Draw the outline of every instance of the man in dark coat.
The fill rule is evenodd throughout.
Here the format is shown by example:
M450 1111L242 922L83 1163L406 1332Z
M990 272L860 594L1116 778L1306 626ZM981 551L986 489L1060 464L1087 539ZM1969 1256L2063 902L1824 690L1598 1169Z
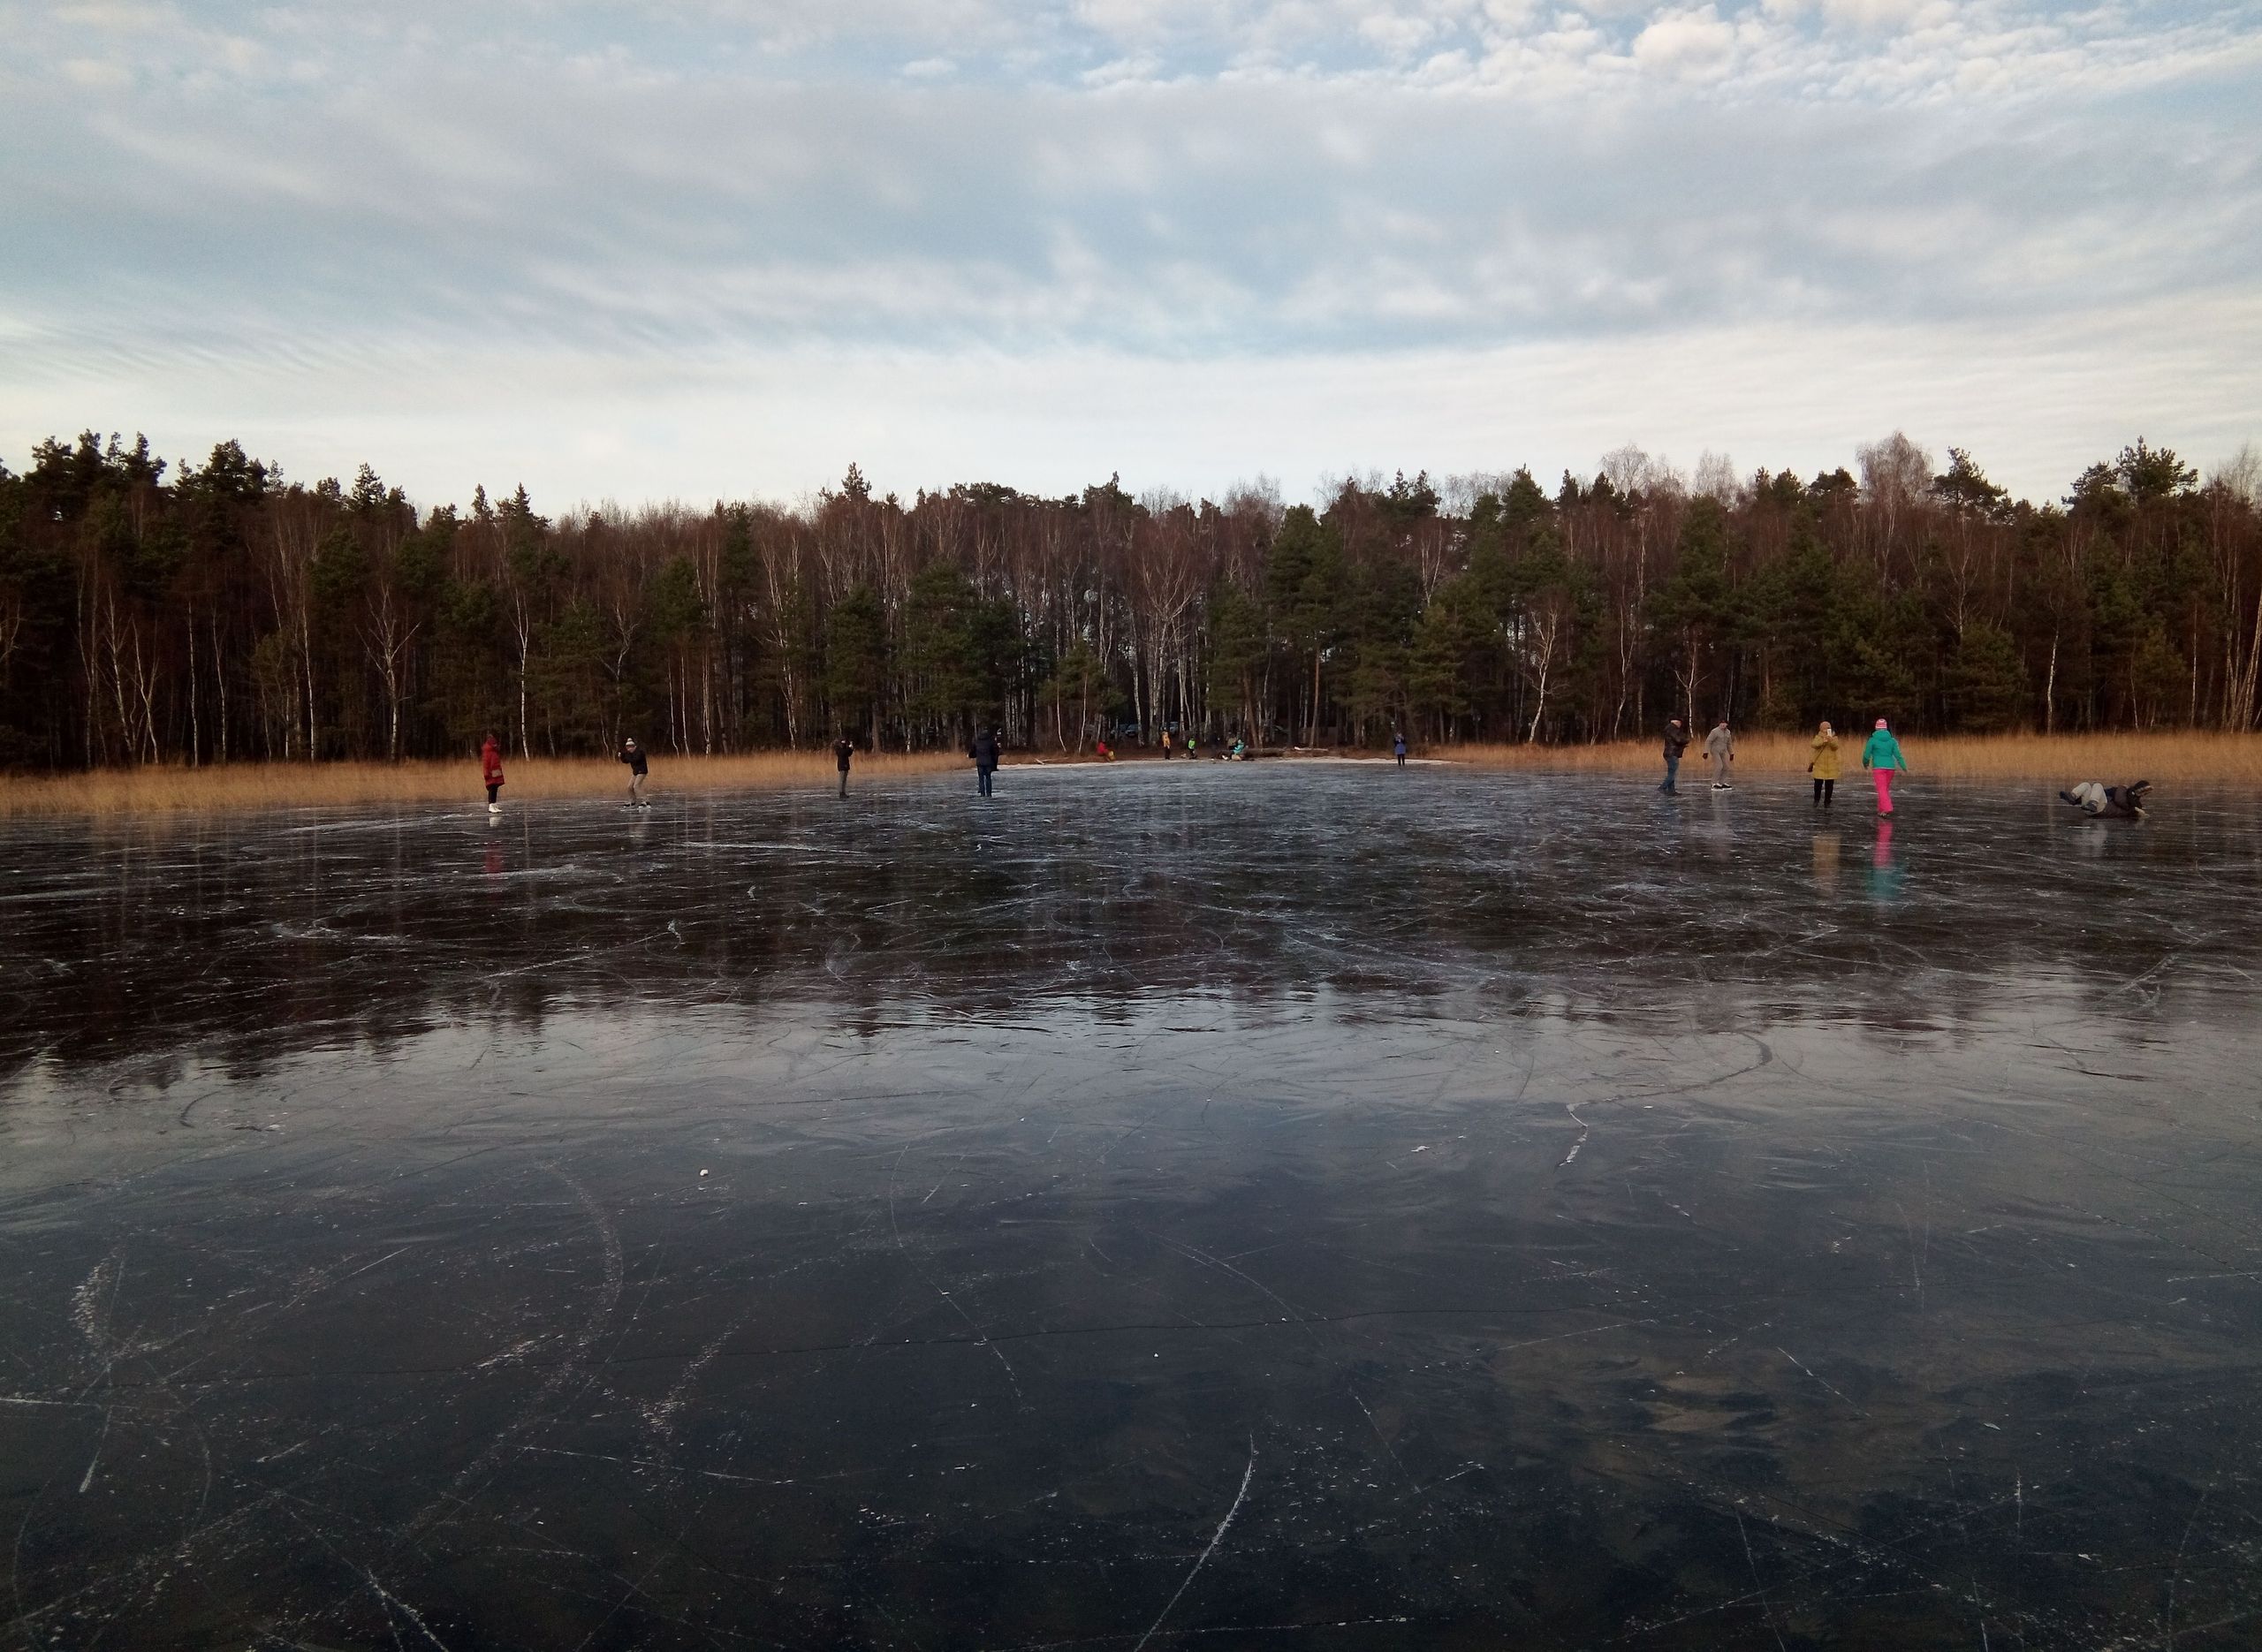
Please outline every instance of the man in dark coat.
M852 741L845 735L835 743L834 750L839 775L839 796L845 799L847 794L847 783L854 748Z
M992 796L992 776L999 762L1000 745L998 731L993 729L985 729L976 734L969 748L969 754L976 767L979 795L985 798Z
M1670 720L1664 735L1663 754L1666 769L1665 778L1659 790L1668 796L1677 794L1676 778L1678 767L1691 737L1678 717Z

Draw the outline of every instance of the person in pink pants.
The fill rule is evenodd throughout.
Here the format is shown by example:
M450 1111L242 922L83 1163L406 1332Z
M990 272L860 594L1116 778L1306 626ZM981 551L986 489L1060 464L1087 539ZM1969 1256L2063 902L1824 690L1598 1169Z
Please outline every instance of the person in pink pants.
M1906 771L1908 766L1901 747L1886 718L1879 718L1863 753L1863 765L1872 772L1876 790L1878 812L1883 816L1890 816L1894 811L1891 792L1892 777L1895 770Z

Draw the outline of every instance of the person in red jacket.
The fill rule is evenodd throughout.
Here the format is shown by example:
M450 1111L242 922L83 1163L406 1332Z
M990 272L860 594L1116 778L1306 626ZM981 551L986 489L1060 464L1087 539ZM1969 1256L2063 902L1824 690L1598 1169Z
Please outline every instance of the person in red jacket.
M496 735L491 731L487 733L481 754L483 777L490 812L499 814L498 792L505 781L501 748Z

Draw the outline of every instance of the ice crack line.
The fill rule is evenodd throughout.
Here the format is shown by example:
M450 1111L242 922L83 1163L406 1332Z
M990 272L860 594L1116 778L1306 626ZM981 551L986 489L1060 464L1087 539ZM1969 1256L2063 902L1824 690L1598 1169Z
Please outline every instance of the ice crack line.
M1143 1652L1143 1648L1160 1628L1216 1549L1236 1517L1246 1498L1251 1481L1256 1456L1252 1435L1249 1441L1249 1457L1237 1495L1209 1542L1167 1603L1134 1648L1134 1652Z
M1580 1125L1580 1134L1559 1165L1558 1169L1568 1167L1576 1158L1590 1133L1590 1125L1577 1113L1575 1105L1566 1103L1566 1110L1571 1118Z

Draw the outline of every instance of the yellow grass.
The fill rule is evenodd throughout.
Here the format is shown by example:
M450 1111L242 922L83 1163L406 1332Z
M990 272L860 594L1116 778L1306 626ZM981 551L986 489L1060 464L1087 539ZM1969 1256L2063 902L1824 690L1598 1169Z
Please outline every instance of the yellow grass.
M446 762L235 764L200 768L157 767L0 779L0 817L179 814L212 811L242 812L282 807L334 807L485 801L478 762L467 759ZM767 752L740 755L695 758L654 753L647 795L833 786L838 777L830 752ZM627 769L614 759L510 759L505 761L505 803L608 795L625 797ZM964 768L967 761L958 754L873 754L858 753L850 784Z
M282 807L422 804L484 800L477 762L468 760L402 763L236 764L194 769L162 767L0 779L0 817L158 815ZM1903 749L1913 771L1922 777L1977 780L2214 782L2262 784L2262 734L2173 731L2145 734L1906 738ZM720 757L654 756L649 796L833 786L836 776L827 752L765 752ZM1425 750L1423 754L1485 769L1609 773L1655 772L1660 762L1657 740L1596 746L1464 746ZM624 794L627 771L617 761L585 759L506 760L505 803ZM1803 775L1810 753L1804 735L1739 733L1736 771L1749 775ZM967 760L953 752L857 755L852 783L962 769ZM1863 731L1841 733L1841 772L1857 777ZM1706 771L1700 746L1692 743L1683 772L1694 781Z
M1976 780L2009 779L2046 780L2062 784L2089 779L2120 784L2132 780L2262 783L2262 734L2182 731L2149 733L1901 737L1910 770L1920 777ZM1598 746L1467 746L1425 753L1485 769L1584 772L1661 772L1660 739ZM1736 734L1737 772L1803 776L1810 755L1810 735L1765 732ZM1860 775L1860 754L1869 730L1839 731L1841 775ZM1684 759L1683 777L1699 779L1709 771L1699 730Z

